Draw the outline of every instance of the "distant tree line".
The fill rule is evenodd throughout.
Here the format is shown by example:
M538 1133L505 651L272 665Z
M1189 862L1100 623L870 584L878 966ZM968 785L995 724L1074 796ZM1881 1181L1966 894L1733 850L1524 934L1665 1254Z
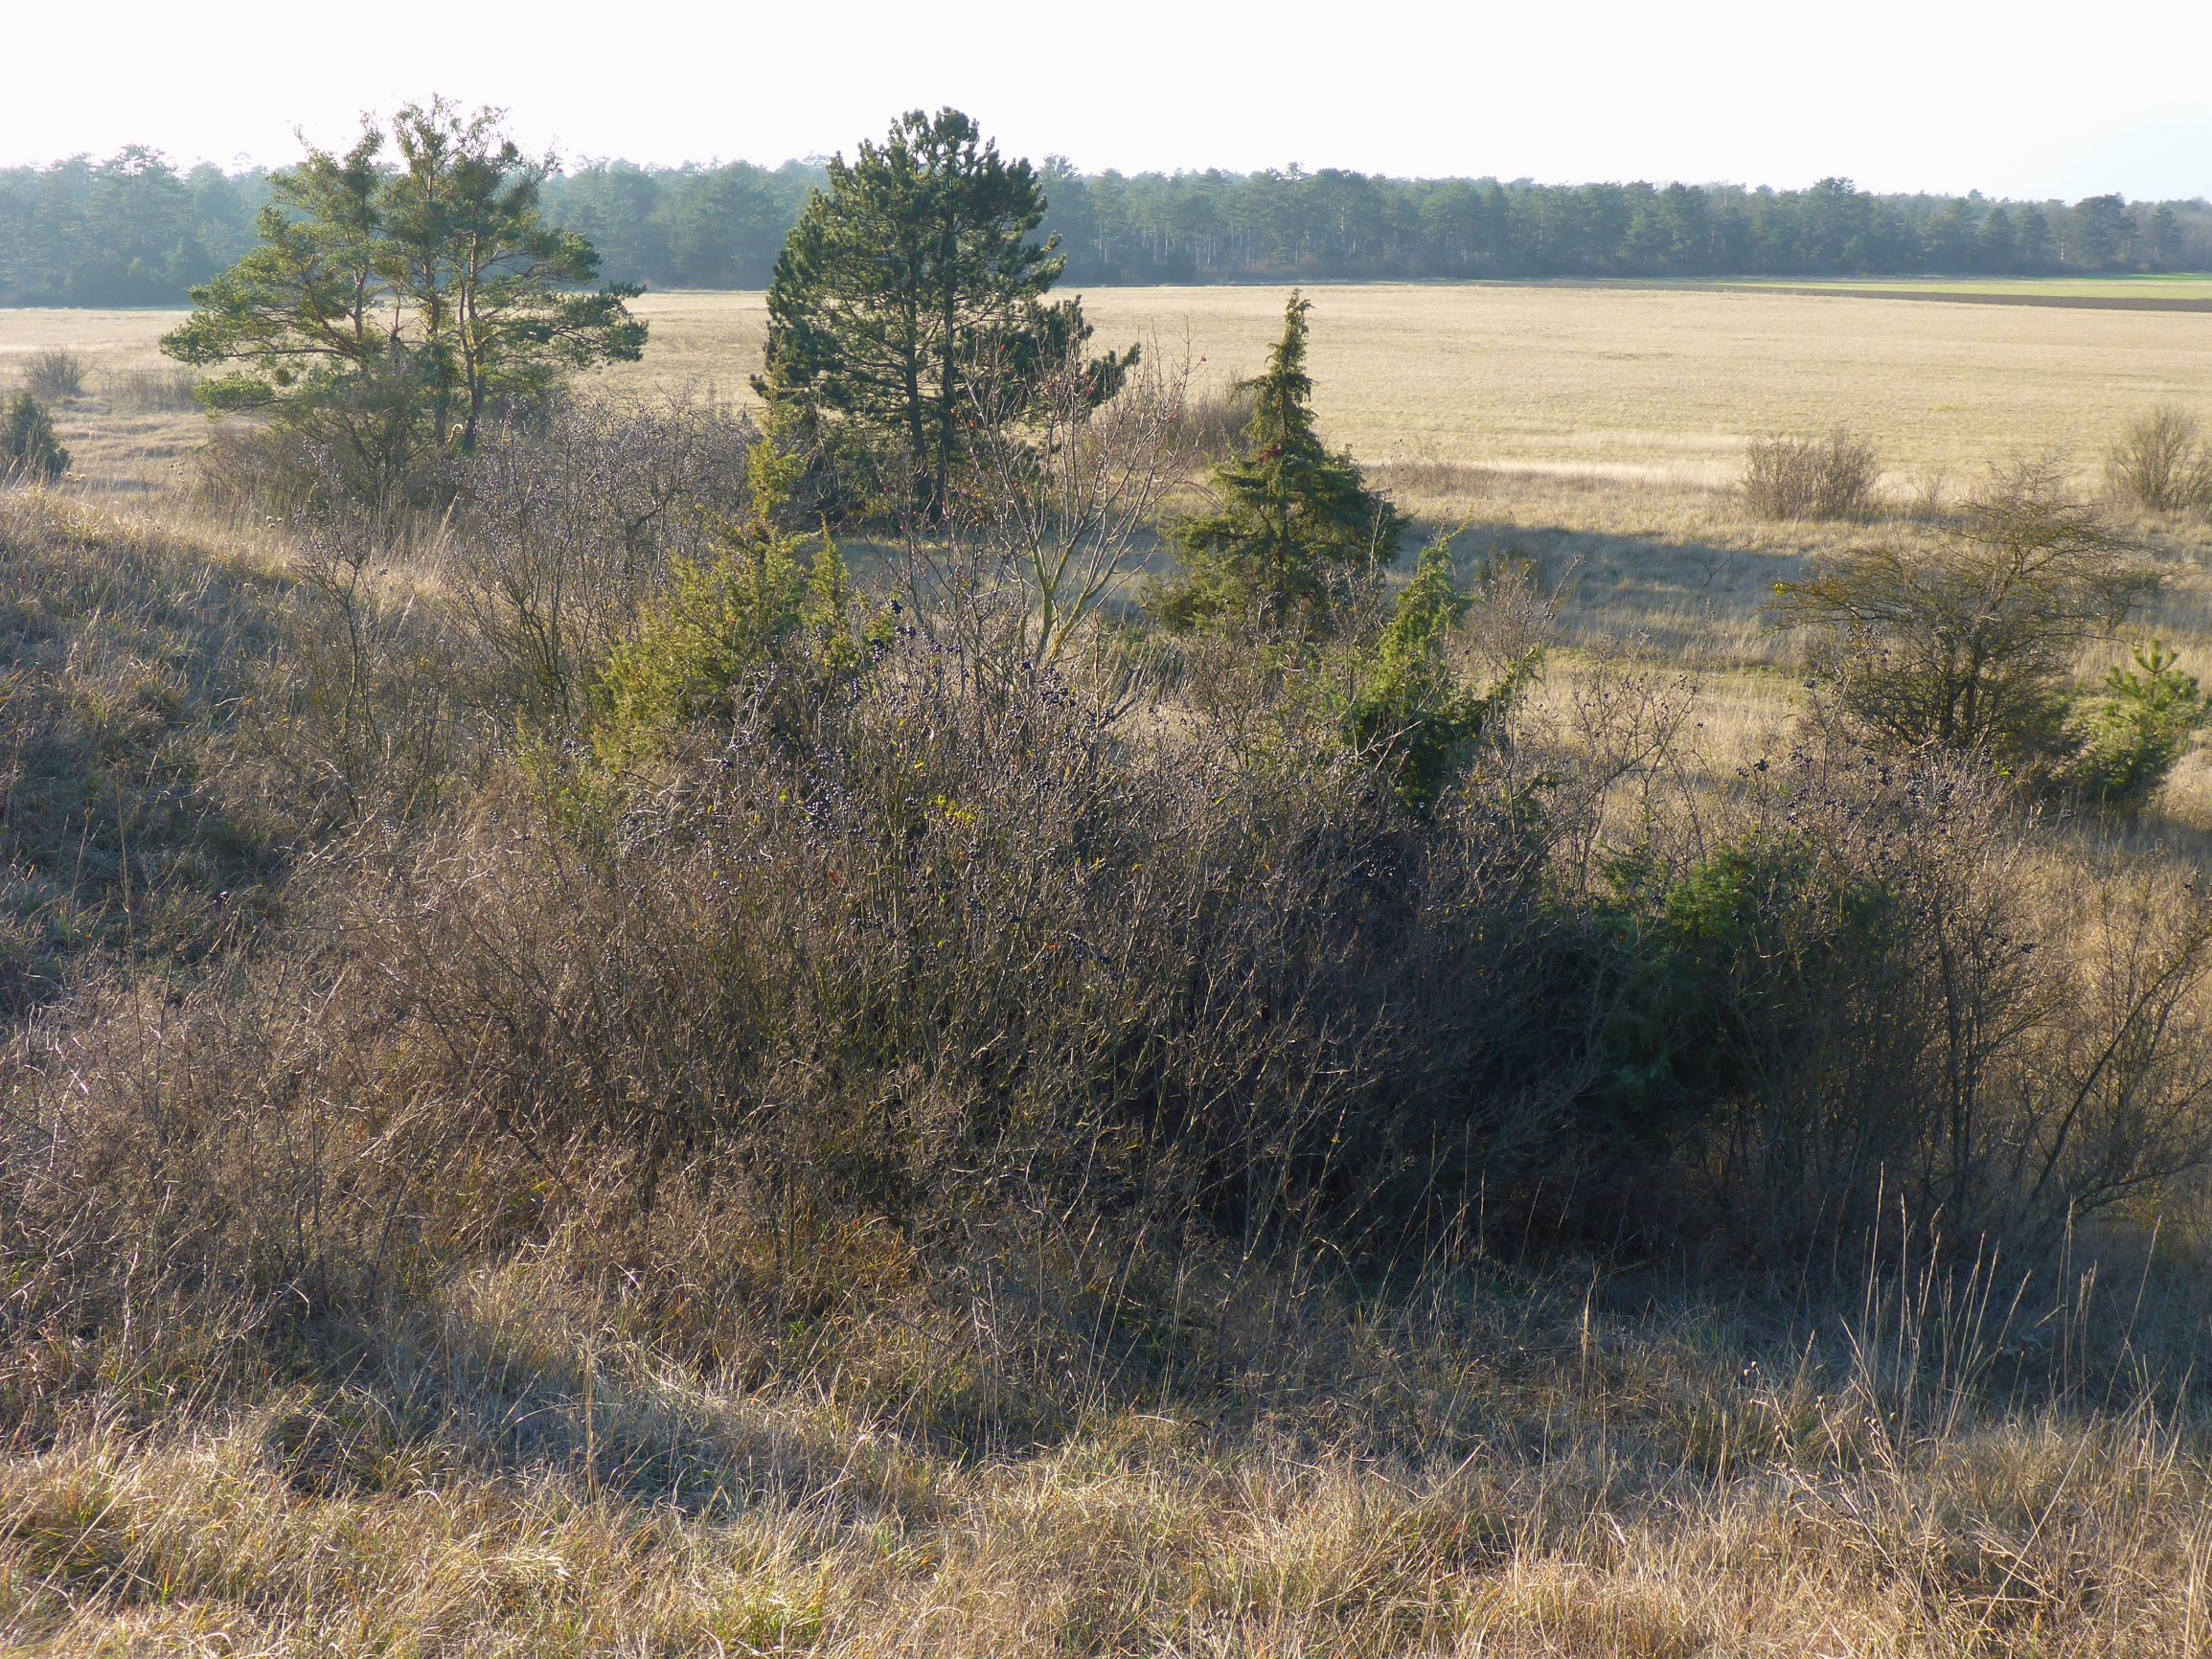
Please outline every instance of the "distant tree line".
M207 163L181 173L157 150L131 145L101 162L80 154L43 168L0 168L0 304L112 307L178 304L190 286L208 281L254 245L256 215L268 198L267 175L260 170L232 173Z
M1072 284L1401 278L1671 277L2094 273L2212 269L2212 206L2202 200L2140 204L2110 193L2070 203L1871 193L1835 177L1799 191L1639 183L1552 186L1487 179L1400 179L1335 170L1084 175L1057 156L1038 169L1049 203L1042 229L1059 235ZM264 171L228 173L208 164L181 172L157 151L134 145L101 162L80 155L42 168L0 169L0 303L97 306L175 304L252 246L256 215L269 197ZM594 159L546 181L542 197L549 221L583 236L600 251L604 278L660 287L766 287L789 232L828 172L818 161L653 168Z
M1835 177L1800 191L1643 183L1544 186L1526 181L1395 179L1342 170L1081 175L1057 158L1043 170L1051 206L1045 224L1064 239L1070 280L1094 284L1281 279L1794 276L2165 271L2212 266L2212 208L2203 201L2132 205L2114 193L2068 204L1871 193Z

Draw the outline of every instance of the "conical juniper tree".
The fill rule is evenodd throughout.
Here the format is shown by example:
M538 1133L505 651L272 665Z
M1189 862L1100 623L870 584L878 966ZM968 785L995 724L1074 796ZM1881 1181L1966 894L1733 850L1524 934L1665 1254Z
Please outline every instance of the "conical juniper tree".
M827 190L814 193L780 256L770 288L765 373L753 382L759 394L783 409L786 431L811 434L878 502L930 526L942 524L971 423L983 416L972 394L975 364L988 358L1001 378L1008 366L1055 371L1090 334L1077 301L1043 301L1064 265L1055 239L1032 239L1047 205L1041 183L1027 160L1005 161L968 115L945 109L901 115L881 145L863 140L854 160L832 159ZM1099 396L1110 397L1134 350L1097 361Z
M1348 451L1331 452L1319 438L1311 403L1312 388L1306 362L1311 304L1294 290L1287 304L1283 336L1271 350L1265 374L1239 385L1257 398L1238 456L1215 467L1210 480L1220 506L1175 527L1174 539L1182 562L1181 574L1155 593L1151 608L1172 629L1245 621L1266 629L1319 635L1329 631L1334 594L1363 567L1389 563L1404 522L1389 498L1370 489Z
M1425 548L1419 556L1415 573L1397 600L1391 618L1372 647L1357 654L1353 692L1343 710L1345 737L1353 751L1382 766L1393 777L1401 803L1417 811L1431 807L1459 773L1478 745L1500 740L1505 722L1532 682L1542 659L1541 646L1526 639L1507 651L1489 689L1477 691L1467 683L1452 659L1451 638L1478 598L1458 586L1448 537ZM1490 598L1501 575L1494 570L1484 572L1482 598Z
M47 409L27 392L16 397L0 414L0 484L14 482L45 484L60 478L70 466L70 453L59 443Z

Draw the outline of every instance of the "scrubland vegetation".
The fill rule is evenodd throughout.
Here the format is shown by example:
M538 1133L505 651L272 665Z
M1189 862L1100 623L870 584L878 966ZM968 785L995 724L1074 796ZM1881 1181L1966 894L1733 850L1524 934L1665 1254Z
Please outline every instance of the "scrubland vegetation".
M901 398L840 333L882 301L835 253L858 214L826 199L750 346L706 385L707 357L520 366L466 433L429 326L308 401L279 381L139 499L77 487L173 376L78 345L76 389L22 388L85 462L0 491L8 1055L0 1081L0 1635L31 1652L2200 1653L2212 1635L2212 1431L2198 1401L2212 1113L2212 911L2201 889L2202 441L2188 404L2081 416L2075 462L2047 452L2070 404L2043 381L2028 420L1929 455L1865 410L1747 408L1702 476L1425 443L1395 456L1332 373L1335 295L1270 302L1265 357L1046 300L1055 274L1018 233L926 278L977 317ZM1018 225L1025 182L957 124L913 118L855 162ZM2066 327L2191 330L2187 315Z

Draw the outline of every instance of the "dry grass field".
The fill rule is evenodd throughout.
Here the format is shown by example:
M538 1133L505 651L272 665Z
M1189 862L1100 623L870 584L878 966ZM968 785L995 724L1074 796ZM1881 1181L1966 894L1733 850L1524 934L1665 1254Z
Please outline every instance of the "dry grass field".
M2021 448L2066 448L2087 456L2118 423L2152 402L2180 400L2212 415L2212 315L1939 306L1883 307L1855 296L1580 285L1385 285L1314 286L1312 369L1323 427L1366 463L1409 470L1408 494L1443 508L1458 498L1451 468L1497 468L1717 487L1733 479L1748 436L1847 424L1874 436L1900 485L1937 469L1956 474ZM1106 289L1085 298L1102 341L1141 340L1178 353L1186 343L1207 377L1254 372L1280 327L1282 292L1270 287ZM649 295L640 309L655 322L655 348L643 364L617 372L624 381L700 380L742 396L765 333L760 295Z
M1956 499L1990 463L2025 452L2064 452L2093 489L2103 447L2128 420L2157 403L2178 403L2212 419L2212 312L1887 303L1835 284L1835 293L1598 284L1314 286L1311 366L1324 433L1352 450L1429 528L1468 527L1467 552L1502 548L1531 557L1568 597L1562 616L1570 640L1622 639L1699 677L1716 766L1770 747L1794 708L1791 647L1764 614L1774 582L1802 573L1806 557L1869 538L1930 538L1912 523L1778 527L1750 520L1732 494L1746 442L1761 434L1853 428L1875 443L1892 499ZM206 430L155 345L179 313L161 311L0 310L0 388L32 352L61 346L90 365L86 395L58 412L60 434L76 454L77 489L125 504L166 495ZM1085 298L1102 342L1132 341L1192 362L1195 383L1211 388L1256 370L1280 328L1282 290L1259 287L1106 289ZM605 372L605 383L645 396L683 386L746 404L765 336L763 294L650 293L637 307L654 330L646 359ZM2149 625L2201 664L2212 660L2212 584L2202 526L2155 526L2176 547L2166 592ZM2170 807L2190 823L2212 825L2212 771L2192 761L2170 792ZM2047 286L2101 293L2134 284L2079 283ZM2194 299L2201 279L2157 283ZM1971 284L1983 294L2038 285Z
M2092 483L2103 445L2125 421L2154 404L2175 401L2212 418L2212 314L1960 305L1889 305L1853 295L1585 285L1352 285L1313 287L1312 370L1322 424L1427 523L1511 536L1586 590L1575 612L1701 662L1768 659L1755 614L1775 578L1836 534L1750 524L1728 494L1750 437L1849 426L1875 442L1892 496L1960 494L1987 463L2026 451L2065 451ZM63 346L91 364L87 396L59 412L82 491L141 498L165 489L203 431L155 348L175 312L0 311L0 387L33 351ZM1255 371L1280 326L1282 292L1271 287L1105 289L1085 301L1103 341L1135 340L1191 359L1202 386ZM606 373L609 384L642 393L686 385L746 403L765 335L761 294L650 293L638 307L654 328L646 360ZM2194 638L2193 608L2173 623Z
M1845 423L1874 436L1899 478L1932 468L1962 469L2021 446L2085 448L2142 404L2179 398L2212 410L2212 316L2062 311L2047 317L1988 307L1889 307L1808 295L1587 287L1373 287L1315 289L1312 365L1325 426L1369 463L1488 466L1705 484L1732 479L1746 437L1773 430L1815 430ZM1266 289L1102 292L1089 303L1104 336L1188 333L1197 353L1241 371L1255 362L1278 323L1280 295Z
M1324 428L1366 463L1406 470L1409 496L1441 509L1462 498L1453 470L1490 468L1698 486L1730 482L1747 437L1777 430L1814 431L1844 423L1874 437L1901 487L1935 470L1956 475L2018 449L2066 448L2088 460L2115 426L2153 402L2180 401L2212 415L2212 314L1939 305L1880 306L1857 295L1582 285L1380 285L1314 287L1312 368ZM62 423L90 489L158 480L191 423L135 412L127 381L163 366L154 345L175 312L0 311L0 385L28 352L62 345L94 364L90 398ZM1204 377L1253 372L1280 326L1282 293L1272 287L1105 289L1085 300L1103 340L1155 340L1172 352L1187 344ZM609 373L620 386L698 384L743 401L764 340L764 300L760 294L649 294L638 307L655 329L646 361Z

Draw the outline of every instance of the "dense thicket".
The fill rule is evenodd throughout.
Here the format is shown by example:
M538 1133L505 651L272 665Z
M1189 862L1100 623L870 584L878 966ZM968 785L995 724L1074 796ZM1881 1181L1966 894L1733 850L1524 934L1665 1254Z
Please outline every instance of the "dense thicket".
M2109 193L2069 203L1870 194L1838 178L1800 191L1636 183L1551 186L1489 179L1395 179L1337 170L1085 175L1059 157L1041 168L1050 205L1043 228L1061 236L1069 281L1080 284L1303 278L1800 275L2181 270L2212 267L2212 209L2203 202L2132 203ZM49 167L0 169L0 303L102 306L174 303L249 248L266 175L201 166L182 173L157 152L135 145L100 163L80 155ZM625 161L585 161L545 186L548 217L599 248L605 278L676 287L765 287L787 237L826 170L816 162L644 168Z

